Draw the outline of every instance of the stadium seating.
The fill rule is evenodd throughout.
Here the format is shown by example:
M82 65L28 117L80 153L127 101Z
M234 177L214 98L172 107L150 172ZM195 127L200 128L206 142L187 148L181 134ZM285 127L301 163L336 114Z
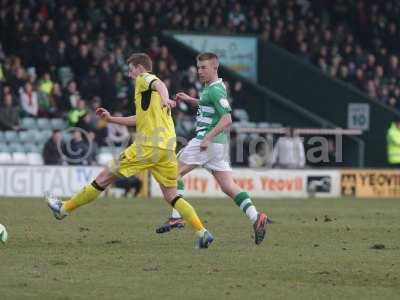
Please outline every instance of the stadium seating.
M23 143L32 141L32 132L30 131L23 131L19 132L19 141L23 142L25 142Z
M22 152L23 154L24 150L24 147L22 143L16 142L11 142L13 143L9 143L8 146L9 152L13 153L18 152Z
M41 153L43 145L38 145L34 143L29 142L25 143L17 142L12 142L8 144L0 142L0 164L10 164L23 165L27 164L32 165L43 165L43 159Z
M36 129L37 127L36 119L27 117L26 118L22 118L21 123L21 127L25 129Z
M17 151L19 152L16 152L12 153L12 163L17 165L21 165L28 164L28 158L26 154L26 153Z
M43 165L44 163L42 155L39 153L33 153L31 152L26 154L27 158L27 161L29 165Z
M41 151L39 146L33 143L25 143L24 145L24 149L26 153L40 153Z
M13 143L19 141L18 134L16 131L5 131L4 133L5 141L10 142L8 143Z
M2 142L0 142L0 153L2 153L9 152L8 145Z
M6 152L0 152L0 164L4 165L11 164L12 164L12 157L10 153Z
M49 119L45 118L40 118L38 119L37 120L37 128L41 130L47 130L51 128L51 127Z
M66 122L63 119L59 118L55 118L50 120L51 129L56 130L62 130L66 128L67 126Z

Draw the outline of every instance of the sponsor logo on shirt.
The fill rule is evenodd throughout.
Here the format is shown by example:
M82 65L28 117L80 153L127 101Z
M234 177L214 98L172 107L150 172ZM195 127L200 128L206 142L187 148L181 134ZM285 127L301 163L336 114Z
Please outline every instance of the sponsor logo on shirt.
M225 98L221 98L219 102L220 102L221 106L225 108L229 108L230 106L230 105L227 99Z

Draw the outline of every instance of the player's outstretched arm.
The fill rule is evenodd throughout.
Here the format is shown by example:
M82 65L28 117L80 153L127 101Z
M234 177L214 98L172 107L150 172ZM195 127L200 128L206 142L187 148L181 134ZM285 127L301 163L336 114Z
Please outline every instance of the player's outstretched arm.
M199 105L198 104L199 99L192 97L183 92L179 92L178 94L177 92L175 99L178 101L184 101L189 103L195 106Z
M109 111L103 108L97 108L96 111L96 115L102 119L110 123L113 123L126 126L135 126L136 124L136 116L122 117L115 117L110 115Z
M164 107L173 108L176 106L176 102L170 99L168 90L165 84L161 80L157 79L151 84L151 88L154 90L155 90L160 94L161 102L161 103Z

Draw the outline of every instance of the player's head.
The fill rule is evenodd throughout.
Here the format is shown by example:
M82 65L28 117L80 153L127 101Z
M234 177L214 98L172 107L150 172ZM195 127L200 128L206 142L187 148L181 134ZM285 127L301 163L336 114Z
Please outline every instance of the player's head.
M218 77L218 72L219 62L218 57L216 54L209 52L204 52L206 53L202 53L197 56L197 65L199 78L202 83L207 83Z
M143 53L134 53L129 57L127 61L129 70L129 77L133 79L134 79L140 74L146 72L151 72L152 70L152 61L150 57L147 54Z

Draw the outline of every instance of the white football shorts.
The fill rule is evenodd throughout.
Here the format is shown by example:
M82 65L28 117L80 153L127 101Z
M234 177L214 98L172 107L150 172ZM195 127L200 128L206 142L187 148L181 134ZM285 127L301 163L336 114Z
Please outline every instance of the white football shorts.
M189 141L189 142L177 155L178 160L186 164L191 165L198 165L203 167L211 171L232 171L230 164L229 159L229 144L212 143L210 142L207 151L200 151L200 145L202 140L195 138Z

